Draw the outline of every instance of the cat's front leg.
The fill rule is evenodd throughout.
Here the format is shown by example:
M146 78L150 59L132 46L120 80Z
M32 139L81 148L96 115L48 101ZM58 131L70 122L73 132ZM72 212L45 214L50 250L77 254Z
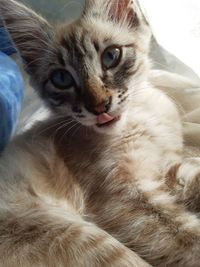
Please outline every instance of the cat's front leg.
M121 242L136 252L154 266L161 267L161 266L178 267L199 267L200 257L200 222L197 217L186 210L182 204L176 203L176 200L170 193L163 182L158 179L158 174L147 165L142 168L136 173L137 165L127 161L123 168L119 166L106 177L105 181L101 182L95 195L95 200L90 201L90 205L91 213L95 214L94 220L100 226ZM145 165L144 160L140 164Z
M21 210L19 214L15 211L22 205L16 203L16 210L11 210L8 206L6 210L0 209L0 267L112 267L151 267L146 263L135 253L130 250L108 234L93 224L85 221L77 214L58 206L41 203L32 202L30 209ZM25 199L27 203L30 200ZM3 207L2 201L0 206Z
M200 212L200 158L196 157L194 158L185 158L182 162L182 163L174 165L169 171L167 175L167 180L169 185L174 193L177 197L179 201L183 202L186 207L190 210L196 212Z

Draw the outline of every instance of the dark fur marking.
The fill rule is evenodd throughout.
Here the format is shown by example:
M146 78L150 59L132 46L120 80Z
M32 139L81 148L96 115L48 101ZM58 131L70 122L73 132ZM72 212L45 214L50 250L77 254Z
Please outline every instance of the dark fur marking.
M143 62L139 63L139 64L135 70L129 72L129 74L133 76L140 70L143 65Z
M66 97L61 94L60 94L56 92L54 92L46 91L46 98L47 98L51 101L51 99L56 101L56 103L51 102L52 105L57 106L59 106L66 102Z
M64 38L63 37L60 43L62 47L68 50L70 50L70 46L69 41Z
M105 72L103 72L103 77L102 75L101 80L104 84L107 89L108 87L108 85L106 85L107 77L107 73Z
M84 52L85 55L87 52L87 50L85 46L85 38L83 33L82 32L81 41L81 45Z
M105 38L104 41L105 43L109 41L113 41L112 40L111 38Z
M72 107L72 111L76 113L82 113L82 112L81 108L75 105L75 106Z
M135 63L135 60L131 59L127 59L122 65L119 70L115 73L114 78L114 83L119 87L123 86L126 80L127 81L130 77L131 75L132 77L132 72L129 71L134 67Z
M96 51L99 52L100 48L98 43L95 41L93 43Z
M87 116L81 115L76 115L76 117L81 118L85 118Z
M64 66L66 65L61 52L59 52L58 55L58 60L61 65Z
M123 104L121 103L125 102L128 97L127 95L126 97L125 97L122 99L120 99L122 100L117 103L119 104Z
M128 89L126 87L126 89L121 92L122 91L117 92L121 94L118 95L119 98L123 97L123 96L126 92Z
M135 28L139 27L140 25L140 21L136 13L134 13L134 16L132 20L131 21L131 26Z

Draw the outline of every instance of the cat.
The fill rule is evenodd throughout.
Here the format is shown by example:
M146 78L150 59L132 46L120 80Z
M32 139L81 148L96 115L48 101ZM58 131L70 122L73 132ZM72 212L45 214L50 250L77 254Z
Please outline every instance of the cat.
M52 112L47 120L36 124L11 142L1 158L0 165L0 267L55 267L138 266L171 266L200 267L200 222L198 217L200 198L199 189L200 165L197 159L184 158L181 120L175 104L167 95L152 86L148 81L151 64L148 56L151 36L151 31L136 1L122 0L87 0L80 18L73 23L54 26L30 9L13 0L0 0L0 12L7 28L21 55L26 71L30 74L32 84Z

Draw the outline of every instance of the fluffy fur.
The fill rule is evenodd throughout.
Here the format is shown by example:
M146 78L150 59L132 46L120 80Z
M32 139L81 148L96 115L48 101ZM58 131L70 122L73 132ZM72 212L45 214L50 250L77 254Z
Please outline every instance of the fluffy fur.
M36 125L30 130L15 139L9 146L1 159L0 168L0 267L43 267L68 266L72 267L119 266L175 266L198 267L200 260L200 222L197 216L199 205L199 182L200 170L198 160L183 160L183 151L182 128L176 106L165 94L154 88L148 83L150 30L135 1L87 0L80 20L69 25L65 24L55 27L24 6L12 0L0 0L0 11L7 27L20 53L35 88L53 112L48 120ZM114 69L104 70L101 61L103 50L114 45L120 46L123 53L120 63ZM57 89L51 81L52 72L57 68L70 71L75 81L74 86L65 90ZM109 96L112 100L108 108L109 115L120 119L109 126L98 127L96 121Z

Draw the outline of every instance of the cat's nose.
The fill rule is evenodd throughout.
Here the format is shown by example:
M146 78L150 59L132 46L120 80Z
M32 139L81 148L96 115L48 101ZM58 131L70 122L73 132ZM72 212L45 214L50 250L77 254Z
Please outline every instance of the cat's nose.
M109 110L111 106L112 99L113 98L109 97L107 98L100 103L100 104L93 106L92 105L86 106L87 110L96 115L102 114L103 113L107 113Z

